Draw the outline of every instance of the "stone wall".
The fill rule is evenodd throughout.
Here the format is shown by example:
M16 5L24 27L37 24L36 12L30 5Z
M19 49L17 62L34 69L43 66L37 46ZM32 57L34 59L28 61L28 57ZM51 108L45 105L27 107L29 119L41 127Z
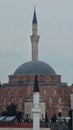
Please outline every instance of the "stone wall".
M57 117L58 115L59 110L63 111L62 112L62 116L68 116L68 114L70 107L70 95L72 91L72 87L70 86L65 85L67 84L62 84L61 81L61 76L56 75L52 76L54 75L39 75L38 78L39 83L40 95L43 99L43 100L45 103L45 108L46 112L50 118L51 117L56 113ZM34 78L35 75L18 76L12 75L13 76L9 76L9 83L6 85L4 85L0 86L0 110L5 110L6 106L10 103L12 102L16 104L17 104L18 108L18 110L20 110L24 112L24 106L26 105L24 105L28 98L32 98L31 97L33 94Z

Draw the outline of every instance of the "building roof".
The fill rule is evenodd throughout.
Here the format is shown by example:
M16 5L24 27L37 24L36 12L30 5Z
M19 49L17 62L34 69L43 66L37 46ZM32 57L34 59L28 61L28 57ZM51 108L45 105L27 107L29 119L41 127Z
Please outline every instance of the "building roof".
M7 117L5 116L1 116L0 119L0 121L2 121Z
M14 73L14 75L19 75L32 74L41 74L54 75L56 74L52 67L46 63L41 61L29 61L27 62L26 62L19 66Z
M15 118L16 120L16 116L8 116L10 117L6 117L4 121L9 122L14 120Z

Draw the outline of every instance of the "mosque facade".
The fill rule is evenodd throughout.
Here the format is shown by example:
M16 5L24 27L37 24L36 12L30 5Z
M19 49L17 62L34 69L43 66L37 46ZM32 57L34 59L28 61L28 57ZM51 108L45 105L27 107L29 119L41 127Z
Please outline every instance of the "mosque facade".
M17 104L18 107L17 107L20 112L21 110L24 114L24 117L27 117L32 118L32 112L31 112L33 105L33 99L32 94L33 96L33 91L35 75L39 76L38 77L39 88L40 96L40 102L41 114L40 118L42 119L45 118L45 114L47 114L49 118L53 117L54 114L56 114L56 116L68 116L69 112L69 111L71 108L71 95L73 87L72 86L68 86L67 83L62 83L61 80L61 75L56 74L56 73L52 67L48 64L42 61L38 60L38 45L40 36L38 34L38 25L37 21L36 12L34 8L34 12L32 24L32 34L30 37L32 49L32 60L24 63L16 69L13 75L9 75L9 79L8 83L5 83L0 86L0 111L5 111L8 104L13 103Z

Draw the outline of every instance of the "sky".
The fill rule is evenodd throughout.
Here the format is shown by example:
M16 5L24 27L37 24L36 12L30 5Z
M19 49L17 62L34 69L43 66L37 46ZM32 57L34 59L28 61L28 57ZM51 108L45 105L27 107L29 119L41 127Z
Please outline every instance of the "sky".
M47 63L52 66L56 73L57 74L62 76L62 82L66 82L71 85L73 82L73 0L0 0L0 79L1 83L3 83L8 82L9 78L8 79L8 75L13 75L16 68L25 62L31 60L31 45L30 36L32 33L32 21L34 9L34 5L36 9L36 10L38 25L38 35L40 35L39 48L39 60L43 61Z

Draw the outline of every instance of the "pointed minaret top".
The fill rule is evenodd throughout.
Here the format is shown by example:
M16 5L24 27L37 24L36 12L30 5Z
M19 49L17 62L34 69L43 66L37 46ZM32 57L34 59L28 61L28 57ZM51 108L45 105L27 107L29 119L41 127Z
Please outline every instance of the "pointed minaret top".
M39 92L39 88L37 75L35 75L34 87L33 93L34 92Z
M37 20L35 7L34 8L34 12L33 19L32 23L35 24L37 24Z

